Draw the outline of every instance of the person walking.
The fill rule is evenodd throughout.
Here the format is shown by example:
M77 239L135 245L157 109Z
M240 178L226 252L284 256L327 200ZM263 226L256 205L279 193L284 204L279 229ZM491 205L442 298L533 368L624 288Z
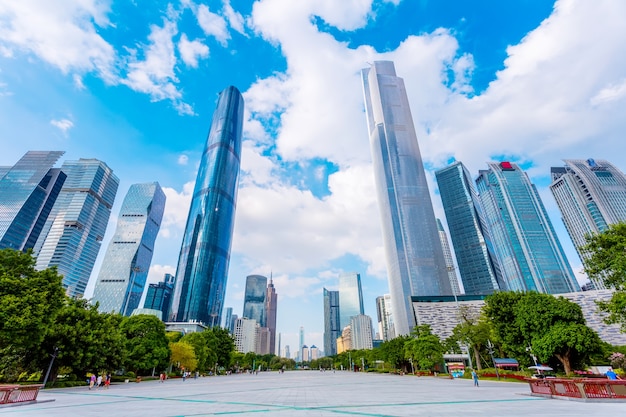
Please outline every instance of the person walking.
M479 379L478 375L475 370L472 370L471 374L474 382L474 386L477 387L479 387Z
M108 372L105 378L105 389L108 389L110 385L111 379L111 374L109 373Z
M101 387L103 378L102 375L98 375L97 379L96 380L96 388L97 388Z
M95 374L93 374L90 376L89 383L89 390L91 390L94 386L96 382L96 378Z

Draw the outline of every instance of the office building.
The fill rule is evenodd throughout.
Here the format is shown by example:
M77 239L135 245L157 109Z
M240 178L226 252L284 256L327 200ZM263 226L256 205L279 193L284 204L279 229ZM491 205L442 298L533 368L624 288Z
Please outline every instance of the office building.
M269 353L273 354L277 354L280 352L280 348L276 349L276 330L277 308L277 302L278 296L274 286L272 277L270 277L269 283L267 287L266 302L266 326L269 331Z
M116 230L112 239L109 244L95 284L92 302L99 303L98 311L110 313L118 313L128 316L138 307L143 294L154 251L154 246L160 227L164 211L166 198L158 182L131 185L122 204L118 218Z
M63 276L63 285L69 297L81 297L84 293L101 246L119 184L119 180L105 163L96 159L80 159L76 161L66 161L61 168L67 177L34 248L37 258L36 267L39 271L56 265L59 274Z
M250 319L254 319L261 327L266 327L266 311L267 281L266 277L259 275L251 275L246 277L246 283L244 296L243 317Z
M432 203L403 79L396 76L393 61L378 61L362 71L365 105L378 200L381 216L389 284L397 335L408 335L416 324L409 297L416 295L430 295L451 294L450 284L436 224Z
M351 345L354 350L373 349L373 336L372 321L369 316L361 314L352 317L350 322L351 336Z
M169 312L172 294L175 281L175 276L171 274L166 273L163 281L156 283L149 284L144 305L144 309L151 309L161 311L163 319L169 317Z
M339 302L339 291L330 291L325 288L323 289L324 305L324 350L327 356L337 355L337 350L336 339L341 335Z
M380 296L376 298L376 304L378 324L378 331L383 341L387 341L395 338L395 333L393 323L393 316L391 312L391 298L390 294L385 294L384 296Z
M440 170L435 173L453 247L455 252L457 263L465 294L490 294L499 289L500 285L498 281L499 271L490 241L478 195L469 171L461 162L456 162L451 165Z
M235 346L237 351L242 353L255 352L256 346L256 339L257 333L256 329L258 326L255 320L243 317L235 320L234 330L233 335L234 333Z
M233 318L232 316L233 308L231 307L227 307L225 311L224 317L223 328L227 329L228 331L231 327L231 323Z
M66 175L59 169L53 167L57 161L64 153L60 151L28 151L13 167L0 167L0 232L0 249L8 248L21 251L34 248L36 242L65 181Z
M283 355L281 355L285 358L289 359L291 358L290 347L289 345L285 345Z
M266 355L270 353L270 333L268 327L261 327L257 325L256 330L256 336L255 353L259 355Z
M318 348L314 345L312 345L309 350L310 350L310 357L311 361L316 360L320 358L320 353Z
M353 272L349 273L344 273L339 275L339 303L340 329L350 324L351 317L362 314L364 314L363 298L361 285L360 274Z
M342 334L338 337L337 342L337 353L339 354L343 352L348 351L353 349L352 342L352 330L350 324L342 329Z
M493 240L494 249L506 288L501 288L512 291L534 291L553 294L581 291L575 278L538 193L526 174L515 164L506 161L498 163L489 163L489 170L481 170L476 183L490 236Z
M241 153L241 139L244 105L243 98L238 90L231 86L221 92L218 101L200 164L183 239L178 264L170 320L179 322L200 321L212 327L220 324L226 287L234 222Z
M307 345L303 345L301 350L300 352L300 356L301 362L310 362L310 351L308 346Z
M458 295L461 293L460 290L458 280L451 250L449 243L447 234L442 224L440 219L436 218L437 226L440 239L444 256L446 267L448 274L453 295Z
M299 332L299 344L298 359L301 359L302 357L300 354L304 345L304 328L305 327L301 326Z
M564 160L565 167L555 167L551 169L552 182L550 189L560 210L564 224L581 260L586 259L580 248L586 244L585 236L606 230L608 225L626 221L626 175L608 161L601 159L590 159L585 160L571 159ZM594 281L595 288L603 288L603 283Z
M239 318L237 314L232 314L231 317L230 326L228 329L231 334L234 334L235 328L235 324L237 319Z

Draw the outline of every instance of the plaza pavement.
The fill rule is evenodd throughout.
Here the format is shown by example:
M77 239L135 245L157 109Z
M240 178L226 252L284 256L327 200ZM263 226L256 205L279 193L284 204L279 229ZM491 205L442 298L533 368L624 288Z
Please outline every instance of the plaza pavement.
M79 416L83 417L94 416L211 416L215 415L308 417L315 416L465 416L611 416L626 415L626 403L595 403L538 398L529 396L528 384L480 380L480 388L473 387L471 380L451 380L443 378L404 376L346 372L292 371L281 374L274 372L266 372L255 375L245 374L182 380L174 379L162 383L155 381L112 385L108 391L102 388L90 391L87 387L45 390L39 396L39 400L56 400L36 404L0 409L1 416Z

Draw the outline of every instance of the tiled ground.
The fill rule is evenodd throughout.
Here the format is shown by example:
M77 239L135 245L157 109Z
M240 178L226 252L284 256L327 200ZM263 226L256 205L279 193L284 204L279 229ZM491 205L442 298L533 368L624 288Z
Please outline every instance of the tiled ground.
M178 379L160 383L156 381L114 385L108 390L101 389L89 391L87 387L46 390L40 394L40 400L56 400L32 405L0 409L0 415L29 416L101 416L211 416L215 415L308 417L313 416L461 416L611 416L626 415L626 403L588 403L530 397L527 384L490 381L481 381L480 388L474 388L470 380L452 380L440 378L368 374L343 372L294 371L281 374L274 372L255 375L235 375L182 380Z

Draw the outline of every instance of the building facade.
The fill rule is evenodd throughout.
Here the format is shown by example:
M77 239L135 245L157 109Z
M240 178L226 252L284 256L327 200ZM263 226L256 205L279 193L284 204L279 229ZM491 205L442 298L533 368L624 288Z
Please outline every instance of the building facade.
M66 179L66 174L59 169L53 167L64 152L60 151L28 151L13 167L0 167L0 232L0 249L9 248L20 251L34 248L38 238Z
M519 291L535 291L543 293L555 294L580 291L579 287L539 195L535 187L518 165L508 162L488 163L489 170L481 170L476 183L495 252L505 286L502 290Z
M262 327L266 327L266 306L267 284L267 278L260 275L251 275L246 277L246 283L244 297L243 313L242 317L253 319Z
M79 297L83 296L102 243L119 184L119 180L105 163L96 159L81 159L77 161L66 161L61 168L67 177L34 248L37 258L36 267L40 270L55 266L63 277L63 285L69 297Z
M453 295L458 295L461 293L455 267L452 253L448 239L447 234L440 219L436 218L437 226L444 256L444 258Z
M608 225L626 221L626 175L608 161L601 159L590 159L585 160L573 159L564 160L565 167L553 167L551 171L552 181L550 188L560 210L564 224L581 260L586 259L580 248L586 244L585 237L590 234L598 233L607 229ZM595 288L602 288L603 284L599 282L594 282Z
M499 289L500 285L498 281L499 271L489 237L479 198L469 171L461 162L455 162L449 166L435 172L439 190L448 226L450 236L454 250L465 294L489 294Z
M352 349L358 350L369 349L373 349L373 336L372 321L369 316L361 314L351 318L350 329L351 327L351 341Z
M381 337L383 341L388 341L396 337L395 334L393 322L393 317L391 307L391 298L390 294L385 294L384 296L380 296L376 298L376 304L378 323L378 330Z
M165 273L164 280L158 283L149 284L148 289L144 303L144 309L151 309L161 311L163 318L167 318L169 314L172 293L175 282L175 276L171 274Z
M403 79L396 76L393 61L378 61L362 71L367 125L370 140L378 200L380 210L390 291L392 297L396 330L398 335L408 335L415 325L410 299L414 295L430 295L451 294L451 290L435 219L432 203Z
M339 291L330 291L325 288L323 289L324 305L324 351L327 356L337 355L337 347L336 342L341 333L340 318L339 295Z
M364 314L364 308L360 274L353 272L349 273L344 273L339 275L339 305L340 329L350 324L351 317L362 314Z
M256 334L257 324L255 320L249 319L243 317L235 320L234 329L234 337L236 350L242 353L255 352L256 346Z
M270 277L269 283L267 287L266 302L266 325L269 330L269 353L275 354L279 354L280 350L276 348L276 330L277 308L277 302L278 296L276 292L272 277Z
M178 264L170 320L182 322L196 320L212 326L220 324L226 287L235 212L241 153L241 140L244 105L243 98L238 90L231 86L220 93L213 119L200 164L183 239Z
M112 239L109 244L95 284L92 302L99 303L99 312L118 313L128 316L138 307L143 294L154 251L155 242L160 228L165 206L166 198L158 182L131 185L122 204L118 218L116 230Z

